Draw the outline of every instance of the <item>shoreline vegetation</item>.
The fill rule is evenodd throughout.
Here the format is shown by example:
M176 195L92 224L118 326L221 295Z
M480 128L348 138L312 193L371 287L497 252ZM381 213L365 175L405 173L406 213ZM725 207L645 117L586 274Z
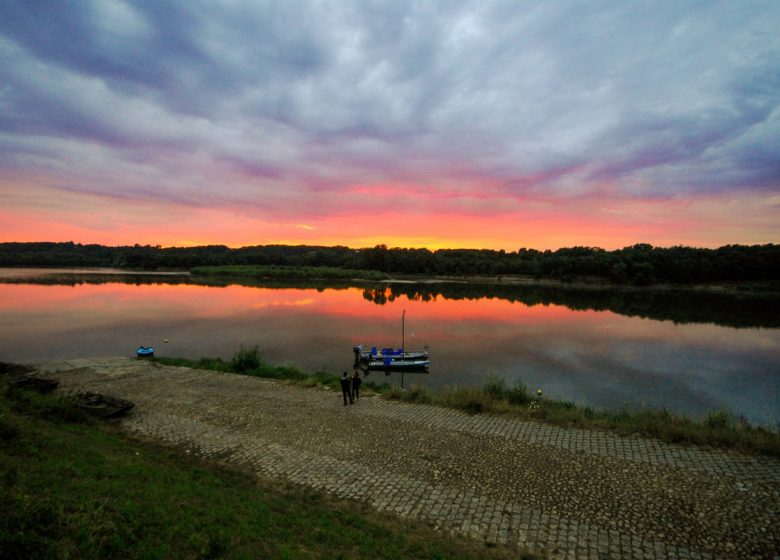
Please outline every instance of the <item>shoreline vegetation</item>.
M195 267L190 270L190 274L195 277L224 278L286 280L359 280L379 281L388 279L386 274L378 271L347 269L323 266L295 266L273 265L231 265L229 266L209 266Z
M55 394L44 395L9 386L10 377L29 370L8 364L0 364L0 523L0 558L114 558L356 558L486 559L535 558L510 547L479 542L437 532L430 526L375 512L365 505L336 499L316 491L258 478L204 459L183 448L173 448L127 436L112 425L89 416L63 397Z
M776 285L780 280L780 245L728 245L715 249L678 246L663 248L645 244L638 244L615 250L578 246L545 251L523 248L514 251L479 249L438 249L389 248L384 245L358 249L340 246L272 245L232 248L220 245L196 247L125 246L121 247L44 242L28 243L0 242L0 266L87 267L111 267L123 269L157 271L190 270L208 266L211 274L217 274L213 267L257 266L262 267L276 266L289 267L288 273L311 276L312 272L323 275L344 274L349 276L375 274L388 278L397 276L474 278L483 277L526 277L538 280L644 286L659 284L685 285L698 284L767 283Z
M600 410L566 401L552 399L531 391L520 381L510 388L502 378L490 378L483 387L456 387L434 392L417 385L404 389L386 384L378 384L365 378L361 388L389 399L451 408L474 414L484 413L505 415L570 428L605 430L621 435L637 435L677 444L707 446L738 451L749 454L780 457L780 432L759 426L753 426L743 418L736 418L726 409L711 411L700 420L669 412L664 409L623 409L618 411ZM242 348L228 361L217 358L202 358L195 360L184 358L154 357L152 361L159 364L225 372L287 381L306 387L325 387L335 391L340 391L339 375L326 372L309 373L291 366L278 366L264 363L256 347L249 349Z

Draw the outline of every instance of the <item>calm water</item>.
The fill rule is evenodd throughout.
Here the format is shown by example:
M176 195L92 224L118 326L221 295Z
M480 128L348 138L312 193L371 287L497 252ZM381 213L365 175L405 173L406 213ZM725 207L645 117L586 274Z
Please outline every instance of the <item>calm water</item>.
M258 346L265 361L336 372L352 368L352 345L401 346L401 312L406 311L406 347L411 350L428 346L433 360L429 374L404 374L404 384L418 383L433 388L456 385L482 385L492 373L512 383L520 378L533 390L540 388L549 396L602 407L643 406L664 407L696 416L723 406L755 423L780 426L778 387L780 380L780 317L776 300L757 302L716 295L650 294L646 292L580 291L545 288L399 284L352 287L216 286L200 285L172 277L50 276L45 282L26 270L27 278L10 280L18 271L0 270L0 361L30 361L87 356L132 355L139 344L154 345L158 356L229 357L240 347ZM386 380L384 373L371 372L369 379ZM400 384L401 374L392 374L387 380Z

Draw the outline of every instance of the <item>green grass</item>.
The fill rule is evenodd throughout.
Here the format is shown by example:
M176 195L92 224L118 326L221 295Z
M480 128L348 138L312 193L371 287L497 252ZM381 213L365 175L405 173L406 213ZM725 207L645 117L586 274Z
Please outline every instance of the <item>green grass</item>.
M319 371L311 373L292 366L281 366L269 364L263 361L256 346L249 349L240 348L228 362L219 358L202 358L195 360L184 358L160 357L151 358L153 362L168 365L234 373L251 376L284 380L307 387L320 386L328 387L334 390L340 390L339 375L332 373ZM391 388L386 384L378 384L364 379L362 388L380 392Z
M386 279L387 275L377 271L348 269L320 266L316 267L308 266L254 265L235 265L233 266L207 266L195 267L190 270L191 274L195 276L242 278L263 279L286 279L349 280L353 279L372 280L379 280Z
M519 552L440 534L422 524L412 524L387 514L379 515L358 504L334 500L321 494L296 487L281 486L212 464L178 450L134 440L84 415L62 398L7 390L7 377L0 376L0 537L0 557L5 559L158 558L428 558L515 558Z

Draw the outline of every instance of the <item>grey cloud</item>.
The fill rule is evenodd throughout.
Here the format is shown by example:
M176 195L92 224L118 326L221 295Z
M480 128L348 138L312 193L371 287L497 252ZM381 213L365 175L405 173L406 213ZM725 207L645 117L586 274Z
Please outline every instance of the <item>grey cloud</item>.
M52 137L77 139L114 150L114 160L146 160L159 167L161 180L170 181L177 152L188 163L193 154L249 183L230 187L242 197L278 188L327 190L362 181L448 181L458 177L487 177L512 192L546 191L559 196L581 193L591 183L611 181L619 188L640 181L654 194L754 188L778 189L778 109L780 102L780 7L765 2L705 4L679 2L629 3L403 2L118 2L1 2L0 53L4 76L0 99L0 129L7 138Z

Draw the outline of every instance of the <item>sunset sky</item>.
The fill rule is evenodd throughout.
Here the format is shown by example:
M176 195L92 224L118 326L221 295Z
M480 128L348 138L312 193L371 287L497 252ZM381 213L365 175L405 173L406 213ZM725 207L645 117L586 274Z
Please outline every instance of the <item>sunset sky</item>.
M126 2L118 0L60 2L0 0L0 241L72 241L81 243L239 246L276 243L366 246L521 248L552 249L579 244L613 249L637 243L706 246L780 242L780 1L531 2L527 1L239 1Z

